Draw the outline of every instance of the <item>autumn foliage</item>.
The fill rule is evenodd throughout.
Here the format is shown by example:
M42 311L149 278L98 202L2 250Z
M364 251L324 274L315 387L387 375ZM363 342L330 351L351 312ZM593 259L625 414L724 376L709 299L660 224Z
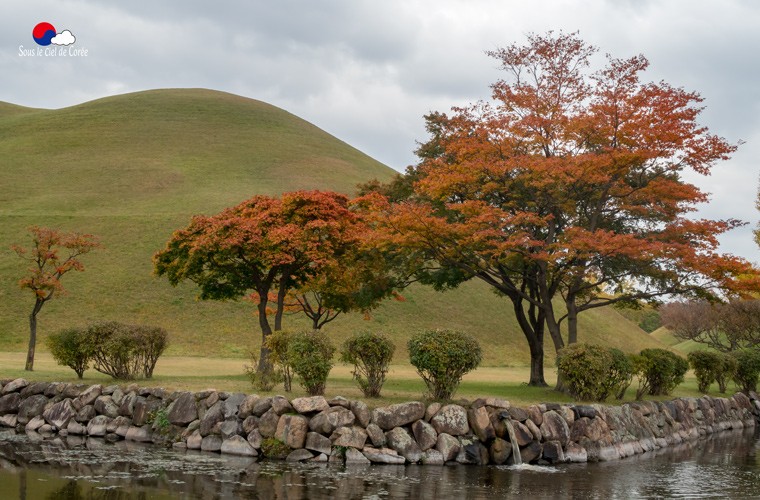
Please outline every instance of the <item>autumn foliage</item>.
M649 62L641 55L619 60L608 55L605 66L592 70L592 55L597 51L574 34L529 35L527 45L513 45L487 53L498 61L506 76L492 85L492 100L454 109L450 115L435 112L426 117L430 140L419 148L412 193L395 203L383 195L404 193L403 183L373 189L377 225L386 231L386 244L412 251L426 267L420 279L443 289L471 278L481 279L509 300L532 352L531 385L543 385L543 336L548 332L556 350L578 339L577 315L586 310L615 303L648 300L667 294L688 294L713 297L758 287L757 273L746 260L718 252L718 236L742 223L736 220L708 220L689 217L699 203L707 201L707 194L681 177L686 169L707 176L715 165L729 158L736 146L715 135L698 122L702 100L698 94L663 82L648 82L641 80Z
M312 292L319 293L319 305L327 309L340 311L366 305L390 292L381 286L368 292L364 286L372 277L372 264L357 265L357 252L366 227L360 215L350 207L348 197L338 193L315 191L299 191L284 194L280 197L255 196L214 216L195 216L187 228L175 232L165 248L154 256L155 273L167 277L173 286L186 279L198 284L201 299L223 300L250 297L257 303L258 318L263 340L273 331L269 315L274 311L274 331L281 330L283 315L290 300ZM270 371L266 343L262 342L259 371ZM373 300L361 301L359 297L367 293Z
M34 358L36 346L37 316L46 302L50 301L57 295L65 294L65 290L61 282L62 277L71 271L84 271L84 266L79 257L101 246L93 235L76 233L68 233L50 228L32 226L28 230L32 238L32 244L28 247L13 245L13 249L20 257L28 262L29 266L26 276L19 281L20 288L31 291L34 296L35 302L29 318L30 330L30 337L25 370L33 371Z

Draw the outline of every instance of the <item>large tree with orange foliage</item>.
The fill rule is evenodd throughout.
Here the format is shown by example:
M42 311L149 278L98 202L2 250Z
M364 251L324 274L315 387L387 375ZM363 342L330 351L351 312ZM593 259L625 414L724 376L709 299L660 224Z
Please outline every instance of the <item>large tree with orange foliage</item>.
M194 216L187 228L176 231L165 248L154 256L155 274L166 276L173 286L186 279L199 285L201 299L228 300L252 297L257 304L258 319L262 335L262 344L258 371L269 371L268 350L263 341L273 330L269 317L270 301L274 302L274 331L281 330L287 295L310 289L325 289L317 285L326 274L337 277L333 270L340 267L344 258L354 254L366 229L360 215L350 207L348 198L338 193L314 191L299 191L283 194L281 198L257 196L213 216ZM378 300L387 292L383 290L373 297ZM358 303L350 301L345 310ZM362 284L354 281L356 288Z
M510 300L531 352L531 385L545 385L543 370L543 335L547 330L556 350L578 339L577 317L583 311L612 304L654 299L665 294L714 295L757 286L757 279L736 280L739 275L757 275L748 262L717 251L717 236L741 224L738 220L696 220L688 217L698 203L707 202L707 195L681 177L687 169L707 176L714 165L728 158L736 147L698 123L701 96L664 83L644 83L640 79L649 62L641 55L626 59L608 58L605 66L595 71L590 69L594 49L575 34L550 34L529 36L526 46L514 45L487 53L498 61L508 76L492 85L492 101L453 109L451 115L436 112L426 117L431 139L420 147L413 194L397 204L375 198L379 226L386 230L388 243L427 254L440 267L422 278L442 288L475 277L484 281Z
M71 271L85 271L80 256L85 254L100 246L95 237L89 234L67 233L54 229L44 227L32 226L28 229L32 237L32 244L29 248L18 245L12 247L15 252L30 264L27 275L19 281L21 287L33 293L35 302L29 317L30 335L25 370L33 372L37 333L37 316L45 304L57 295L65 294L65 290L61 282L63 276Z

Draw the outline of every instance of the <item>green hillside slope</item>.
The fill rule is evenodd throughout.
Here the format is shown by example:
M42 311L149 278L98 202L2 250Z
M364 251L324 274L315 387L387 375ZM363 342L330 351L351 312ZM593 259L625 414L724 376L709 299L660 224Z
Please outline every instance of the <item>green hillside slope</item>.
M243 355L260 341L252 303L197 302L191 283L175 288L152 276L151 256L164 245L174 229L185 226L194 213L213 213L256 194L274 194L297 189L330 189L352 194L356 184L374 178L387 181L394 171L302 119L268 104L225 93L193 89L149 91L106 98L59 110L39 110L0 103L0 350L19 350L25 347L31 299L15 285L23 273L23 264L8 247L26 240L25 228L34 224L92 233L99 236L106 248L85 257L87 272L66 276L64 283L71 293L46 305L39 317L41 337L60 328L105 319L161 325L170 331L173 341L170 353L196 355ZM419 328L438 327L460 328L476 335L490 347L485 349L487 364L526 363L528 351L506 301L476 282L442 295L420 286L404 292L405 302L386 302L367 322L359 315L346 316L328 326L339 341L358 328L384 329L398 342L400 357L409 333ZM630 351L661 344L610 308L588 312L581 317L581 340L605 342ZM293 329L307 326L306 322L291 316L285 326Z

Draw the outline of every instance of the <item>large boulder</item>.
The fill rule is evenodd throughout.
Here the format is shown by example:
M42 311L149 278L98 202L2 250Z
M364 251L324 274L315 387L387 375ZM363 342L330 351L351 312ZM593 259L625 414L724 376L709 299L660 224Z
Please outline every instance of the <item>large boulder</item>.
M229 395L224 401L223 406L223 412L225 419L239 416L239 409L241 405L246 399L246 395L242 393L234 393Z
M375 447L382 447L386 445L386 438L384 432L375 423L371 423L366 426L366 431L370 440Z
M259 401L260 397L254 394L255 395L248 395L241 403L238 410L238 417L244 420L253 414L253 409L257 402Z
M298 413L305 414L324 411L329 409L330 407L324 396L313 396L311 397L304 397L296 398L291 401L291 405Z
M212 433L217 425L225 420L224 414L223 401L217 401L214 405L209 408L200 420L200 425L199 429L202 436L205 437Z
M99 384L96 384L89 387L82 392L80 394L74 401L74 407L80 408L85 406L94 404L95 400L102 394L103 386Z
M289 453L285 460L288 462L299 462L303 461L310 460L315 457L313 453L307 449L296 449Z
M46 410L44 411L43 416L46 422L60 429L65 429L77 413L70 399L66 399L51 406Z
M545 442L554 441L558 441L562 446L566 446L570 440L570 430L566 420L561 415L554 411L549 411L544 414L544 418L540 428L543 439Z
M512 451L512 447L511 443L503 439L496 437L491 445L489 450L491 462L497 465L503 465L511 455Z
M422 451L419 446L407 430L401 427L396 427L386 433L386 437L388 446L396 451L410 462L415 463L419 461L422 457Z
M511 421L513 427L515 440L517 445L521 447L529 444L534 441L534 437L528 427L522 423L515 421Z
M221 453L234 455L254 457L258 455L257 451L253 448L245 438L235 435L223 441L220 448Z
M366 428L371 420L371 413L367 405L364 402L356 400L358 401L351 401L349 408L354 414L359 425Z
M353 425L356 419L354 413L350 410L340 406L335 406L323 411L312 417L309 423L310 430L326 435L330 435L337 427L349 426Z
M171 424L179 426L184 426L192 422L198 418L198 413L194 394L189 392L182 392L173 403L170 411L168 412L167 417Z
M308 430L308 419L301 415L294 415L286 414L279 417L278 423L274 437L284 443L292 449L304 448L306 437Z
M19 378L5 384L2 389L1 394L6 395L11 393L20 391L29 385L28 381L22 378Z
M18 423L26 425L33 417L42 415L43 412L49 401L47 397L42 394L36 394L25 399L19 404L18 411Z
M107 431L107 426L111 419L107 416L103 415L98 415L91 420L87 425L87 434L92 437L101 437L106 435Z
M443 407L435 414L430 421L437 433L445 433L453 436L466 435L469 431L468 417L466 411L462 406L450 404Z
M21 397L18 393L14 392L0 397L0 415L13 414L17 414L21 401Z
M114 418L119 416L119 406L113 400L112 396L108 395L105 396L101 395L95 401L93 405L95 409L98 414L107 416L110 418Z
M307 432L304 448L320 453L327 455L331 454L332 447L332 443L329 438L318 433L314 432Z
M217 435L209 435L202 438L201 444L201 450L204 451L220 452L223 442L221 437Z
M340 427L334 431L330 438L334 446L352 447L359 449L363 448L366 442L368 435L364 428L357 426L346 427Z
M398 454L394 449L384 448L379 449L375 448L364 448L362 451L363 455L373 463L401 465L405 463L406 459Z
M273 437L274 436L278 426L280 417L270 406L270 409L265 412L261 417L259 421L258 428L261 435L265 438Z
M153 434L151 430L149 424L142 427L137 427L133 425L127 431L123 438L129 441L136 441L139 443L149 443L153 441Z
M448 461L455 460L461 448L459 440L454 436L444 433L438 434L436 445L436 449L442 454L444 461Z
M22 398L26 398L32 395L40 394L44 394L49 388L51 384L48 382L36 382L28 384L28 386L21 390L20 394Z
M345 459L345 465L368 465L372 462L360 451L354 448L350 448L346 450Z
M396 404L386 407L375 409L372 413L372 422L379 426L382 430L389 430L406 425L410 424L415 421L424 418L426 408L424 404L419 402L404 403Z
M477 408L472 408L467 411L469 425L481 442L486 442L496 437L496 434L493 426L491 423L487 410L483 405Z
M438 435L432 425L423 420L418 420L412 424L412 431L415 439L422 450L425 451L435 446L437 441Z

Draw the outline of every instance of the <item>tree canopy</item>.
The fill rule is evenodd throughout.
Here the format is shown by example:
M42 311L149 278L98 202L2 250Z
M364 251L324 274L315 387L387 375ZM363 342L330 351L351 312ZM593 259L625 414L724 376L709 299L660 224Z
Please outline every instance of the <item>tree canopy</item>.
M336 271L348 265L348 260L354 262L366 228L359 213L351 208L348 198L338 193L318 191L297 191L284 194L280 197L255 196L214 216L194 216L187 228L176 231L165 248L154 256L154 270L160 276L166 276L173 286L186 279L198 285L202 300L234 300L250 296L255 299L263 341L273 331L268 314L270 299L275 305L274 330L281 330L288 295L317 291L323 294L329 307L342 310L369 306L391 292L379 285L374 292L367 292L365 283L377 284L370 272L371 266L353 267L364 271L363 280L347 272L351 279L343 281ZM259 370L269 370L267 347L262 341Z
M385 228L390 243L425 255L439 267L434 271L426 270L422 279L442 289L478 277L509 299L532 352L531 384L543 385L543 334L548 331L556 350L578 339L577 318L581 311L612 304L654 299L667 293L714 297L758 286L757 273L746 260L718 252L718 235L742 224L739 220L708 220L690 218L698 203L707 202L707 194L683 179L685 169L707 176L715 165L729 158L736 146L713 134L698 122L702 99L698 94L663 82L645 82L640 79L649 62L641 55L622 60L607 56L606 66L591 70L592 56L597 51L574 34L528 35L528 43L487 52L499 62L507 77L492 84L492 100L426 116L430 140L419 147L412 194L398 201L375 197L379 225ZM367 190L392 195L403 194L403 182Z
M32 244L29 248L18 245L11 247L19 256L30 263L26 276L19 281L21 288L31 291L36 299L29 317L30 336L25 370L32 372L36 347L37 317L45 303L53 299L55 295L60 295L66 292L61 281L63 276L71 271L84 272L84 266L79 257L99 247L99 243L93 235L77 233L67 233L56 229L36 226L32 226L28 230L32 237Z

